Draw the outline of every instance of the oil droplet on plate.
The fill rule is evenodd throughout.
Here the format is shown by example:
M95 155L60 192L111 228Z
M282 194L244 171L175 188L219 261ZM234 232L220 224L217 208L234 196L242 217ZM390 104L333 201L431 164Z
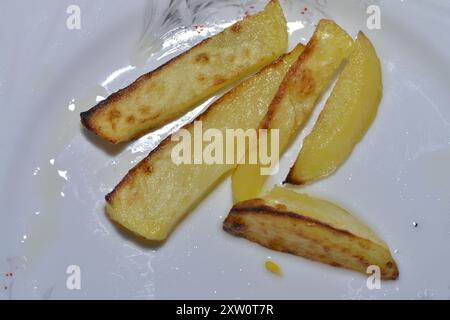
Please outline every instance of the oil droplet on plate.
M281 276L282 275L281 268L274 262L270 260L269 260L265 262L265 268L270 272L279 276Z

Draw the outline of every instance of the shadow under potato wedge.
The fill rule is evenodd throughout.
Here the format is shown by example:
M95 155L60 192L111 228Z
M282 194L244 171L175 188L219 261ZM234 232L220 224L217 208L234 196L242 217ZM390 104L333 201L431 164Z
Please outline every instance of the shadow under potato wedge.
M318 99L327 87L342 63L351 52L353 41L351 37L332 20L321 20L302 54L288 72L271 104L267 113L259 127L263 129L279 129L279 150L271 150L272 153L278 151L280 156L295 138L298 132L307 121ZM241 201L254 198L260 194L267 177L260 173L261 164L242 164L237 167L232 176L232 184L234 201ZM272 137L269 130L268 139Z
M182 218L204 198L216 185L226 173L237 166L233 164L175 164L170 155L179 142L173 141L168 137L143 160L130 171L106 198L107 202L106 210L110 218L114 220L127 229L149 240L164 240ZM296 61L303 50L303 45L298 45L295 49L264 68L255 75L247 79L234 88L210 106L196 121L202 121L203 130L211 128L218 130L225 136L225 129L257 129L272 100L275 95L282 80L292 64ZM184 127L193 136L194 124L192 123Z
M379 266L381 279L396 279L399 274L397 266L386 244L372 231L368 227L345 210L329 202L298 193L282 187L275 187L272 191L260 198L240 202L234 205L223 224L223 229L230 234L250 240L270 249L300 256L334 266L358 271L365 274L369 266Z
M129 86L113 94L86 112L81 113L81 121L86 128L95 134L112 143L116 143L131 140L174 119L188 111L197 104L216 92L259 69L287 51L288 38L286 22L282 9L277 0L271 0L263 11L242 20L229 27L222 32L202 42L153 71L142 76Z
M382 85L381 66L375 50L369 39L361 32L355 42L353 51L334 88L312 131L305 139L301 150L285 182L298 185L307 184L331 174L349 157L355 146L363 137L375 118L382 95Z

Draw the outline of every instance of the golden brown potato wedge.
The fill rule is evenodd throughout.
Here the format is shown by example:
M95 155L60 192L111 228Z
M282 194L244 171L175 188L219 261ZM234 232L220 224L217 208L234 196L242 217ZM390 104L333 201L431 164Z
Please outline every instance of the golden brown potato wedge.
M329 202L315 198L276 186L272 191L259 199L249 200L235 204L224 222L223 227L225 231L236 236L242 237L274 250L293 254L334 266L346 268L366 273L367 267L374 265L379 267L382 279L396 279L399 274L396 264L386 244L363 223L341 208Z
M344 59L350 54L353 42L350 36L332 21L328 20L321 20L316 30L299 59L291 68L282 83L277 94L272 102L266 115L261 124L261 128L268 129L279 129L279 155L281 155L287 147L295 138L297 133L306 122L316 102L328 85ZM261 164L244 164L238 166L232 176L233 195L236 202L257 197L260 193L267 177L260 174Z
M220 181L221 177L237 166L232 164L175 164L171 157L172 150L178 143L169 137L165 140L141 162L131 170L106 198L107 202L107 212L109 217L136 234L151 240L161 240L165 239L178 222ZM262 69L259 73L238 85L209 107L197 120L202 121L204 132L210 128L219 130L225 135L225 129L257 129L259 124L276 92L284 76L303 50L303 46L299 45L290 53ZM185 128L193 135L194 125L189 123Z
M306 184L331 174L348 158L356 144L361 140L375 118L382 93L381 65L375 50L370 41L361 31L354 45L354 49L329 98L312 131L305 139L301 150L287 178L287 182L298 185Z
M113 143L130 140L179 116L212 94L269 63L286 51L288 41L286 22L282 9L277 0L272 0L263 11L236 23L217 35L205 40L188 51L173 59L157 69L142 76L129 86L113 94L108 98L86 112L81 113L81 120L85 127L97 135Z

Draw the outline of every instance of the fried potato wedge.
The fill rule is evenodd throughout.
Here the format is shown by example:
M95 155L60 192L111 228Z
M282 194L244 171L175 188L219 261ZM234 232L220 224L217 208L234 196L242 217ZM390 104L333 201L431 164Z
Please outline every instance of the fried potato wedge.
M263 11L238 22L216 35L204 41L155 70L142 76L129 86L115 93L86 112L81 113L81 120L84 126L95 134L112 143L117 143L133 139L152 129L156 128L181 115L212 94L262 67L286 52L288 42L287 25L282 9L277 0L272 0Z
M367 267L372 265L379 266L382 279L396 279L399 274L396 263L393 258L387 245L372 231L363 223L341 208L329 202L315 198L280 187L275 187L272 191L259 199L247 200L234 205L223 224L223 229L227 232L236 236L242 237L271 249L296 255L335 266L355 270L366 274Z
M299 185L306 184L331 174L349 157L355 146L363 137L375 118L381 98L382 92L381 66L375 50L370 41L361 31L354 45L354 49L329 98L312 131L305 139L301 150L294 165L291 169L286 182Z
M332 21L328 20L321 20L302 54L297 61L291 68L282 83L261 124L262 129L279 129L279 152L280 156L295 138L297 133L307 121L312 110L318 99L327 87L341 64L351 52L353 41L348 34ZM259 195L267 177L260 174L261 164L242 164L237 167L232 176L232 188L235 201L241 201L254 198Z
M218 183L223 175L233 169L236 165L226 164L184 164L176 165L170 155L179 142L173 141L170 137L165 140L141 162L131 170L106 198L107 202L107 212L109 217L136 234L151 240L164 240L178 222ZM303 46L299 45L292 51L264 68L254 76L242 82L209 107L197 120L202 122L203 130L211 128L218 130L225 136L225 129L257 129L284 76L303 50ZM193 137L195 125L191 123L185 127Z

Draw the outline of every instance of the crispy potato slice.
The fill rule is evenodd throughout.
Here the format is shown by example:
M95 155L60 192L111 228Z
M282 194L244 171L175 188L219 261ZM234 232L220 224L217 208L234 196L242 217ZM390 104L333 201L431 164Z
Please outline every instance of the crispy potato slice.
M354 45L354 49L345 68L340 76L332 93L320 115L312 131L305 139L301 150L294 165L291 169L286 182L299 185L306 184L331 174L348 158L356 144L361 140L376 116L382 93L382 87L381 66L375 50L371 43L361 31Z
M234 205L223 224L223 229L227 232L236 236L242 237L274 250L289 253L331 265L350 269L365 273L368 266L375 265L379 267L382 279L396 279L399 274L396 264L386 244L364 224L346 211L331 203L289 190L285 188L275 187L272 191L259 199L248 200Z
M81 113L81 120L85 127L97 135L113 143L117 143L135 138L152 129L158 127L184 113L210 95L260 68L286 52L288 40L286 22L282 9L277 0L272 0L262 12L236 23L217 35L205 40L188 51L182 54L155 70L142 76L129 86L113 94L108 98L86 112Z
M279 152L280 156L288 146L295 138L297 133L306 122L316 102L332 79L344 59L350 54L353 42L350 36L332 21L328 20L321 20L316 30L299 59L291 68L282 83L277 94L272 102L266 115L261 124L261 128L270 129L279 129ZM267 177L260 174L261 164L244 164L238 166L232 176L233 195L236 202L257 197L260 193Z
M128 229L141 236L153 240L163 240L183 217L188 212L220 181L221 177L236 166L227 164L176 165L172 160L171 155L172 150L178 143L169 137L128 173L112 192L106 196L109 217ZM198 118L202 123L204 131L210 128L221 130L224 135L227 128L244 129L257 128L277 90L284 76L303 50L303 46L299 45L293 51L267 66L253 77L247 79L222 97L212 105ZM194 127L192 123L184 127L193 135Z

